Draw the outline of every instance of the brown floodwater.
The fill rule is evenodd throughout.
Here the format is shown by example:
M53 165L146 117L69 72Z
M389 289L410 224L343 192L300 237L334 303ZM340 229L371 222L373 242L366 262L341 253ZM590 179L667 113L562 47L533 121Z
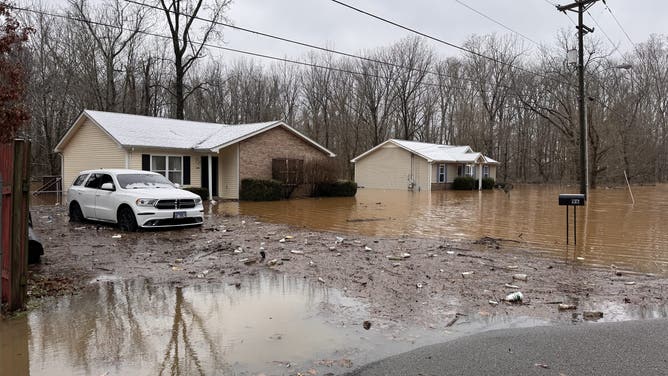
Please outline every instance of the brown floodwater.
M502 238L513 241L512 245L550 256L563 258L592 265L608 267L612 265L625 269L640 272L668 274L668 185L633 187L634 205L627 189L598 189L591 191L587 206L577 208L577 245L573 245L573 208L570 212L571 243L566 245L566 208L558 205L558 193L577 193L577 187L540 186L534 185L519 186L507 193L500 190L484 191L460 191L414 192L360 189L354 198L336 198L302 199L274 202L224 202L217 205L215 211L222 214L238 214L254 216L261 220L341 233L380 236L442 237L449 241L478 239L484 237Z
M485 330L550 324L543 320L531 318L510 318L504 314L481 317L470 315L446 330L415 328L411 325L374 320L370 330L363 329L362 321L370 318L365 306L322 284L309 284L305 279L270 273L247 277L239 281L241 285L206 284L184 287L141 280L119 280L111 276L96 279L90 288L77 295L54 298L18 317L0 321L0 376L68 375L278 375L342 373L365 363L422 346L455 338Z

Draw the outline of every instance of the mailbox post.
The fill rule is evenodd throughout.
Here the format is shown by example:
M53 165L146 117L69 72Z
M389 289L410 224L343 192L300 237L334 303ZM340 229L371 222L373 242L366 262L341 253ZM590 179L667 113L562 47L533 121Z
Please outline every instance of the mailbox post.
M576 210L577 206L585 206L585 194L559 194L558 200L559 206L566 206L566 244L569 244L569 222L568 217L569 207L572 206L574 207L573 211L574 223L574 244L577 244L577 231L576 214Z

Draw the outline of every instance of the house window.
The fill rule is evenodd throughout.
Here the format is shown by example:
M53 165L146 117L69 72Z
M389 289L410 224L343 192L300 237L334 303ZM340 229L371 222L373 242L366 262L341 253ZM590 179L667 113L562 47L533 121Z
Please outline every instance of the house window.
M474 176L474 166L472 165L465 165L465 175L468 176Z
M446 181L446 165L444 164L440 164L438 165L437 176L437 182L440 183L445 183Z
M158 173L164 176L173 183L179 184L183 184L183 158L180 156L171 156L151 155L151 171Z
M489 165L483 165L482 169L483 177L488 178L489 176L490 170Z

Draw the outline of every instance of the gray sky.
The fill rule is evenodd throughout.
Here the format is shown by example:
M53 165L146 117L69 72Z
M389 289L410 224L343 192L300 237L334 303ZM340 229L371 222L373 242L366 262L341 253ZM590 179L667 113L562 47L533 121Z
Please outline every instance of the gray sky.
M228 15L235 25L352 53L389 45L410 33L344 7L328 0L235 0ZM349 4L461 46L469 35L493 33L506 34L511 32L467 8L454 0L429 1L425 0L342 0ZM557 11L551 3L567 4L571 1L537 0L459 0L511 28L542 44L553 44L559 31L563 29L575 31L575 27L566 15ZM668 4L665 0L607 0L608 5L634 43L641 43L647 40L650 34L668 34L668 23L666 19ZM241 49L278 56L302 57L309 49L234 30L224 29L224 38L228 47ZM594 36L601 39L606 48L613 49L603 30L623 53L630 50L632 46L603 3L598 1L589 11L596 22L589 15L585 15L585 24L596 29ZM458 50L436 43L430 43L441 56L459 55ZM535 51L536 46L525 40L525 46ZM230 52L225 54L235 60L239 55ZM571 13L571 19L577 21L576 14Z

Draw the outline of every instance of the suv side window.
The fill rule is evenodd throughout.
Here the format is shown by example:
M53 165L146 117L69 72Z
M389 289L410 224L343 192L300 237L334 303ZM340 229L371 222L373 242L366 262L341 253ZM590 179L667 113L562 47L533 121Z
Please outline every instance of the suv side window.
M78 186L82 185L88 175L89 174L81 174L83 175L79 175L75 180L72 185L74 186Z
M96 173L98 174L91 174L88 180L84 186L88 188L99 189L101 182L102 174Z

